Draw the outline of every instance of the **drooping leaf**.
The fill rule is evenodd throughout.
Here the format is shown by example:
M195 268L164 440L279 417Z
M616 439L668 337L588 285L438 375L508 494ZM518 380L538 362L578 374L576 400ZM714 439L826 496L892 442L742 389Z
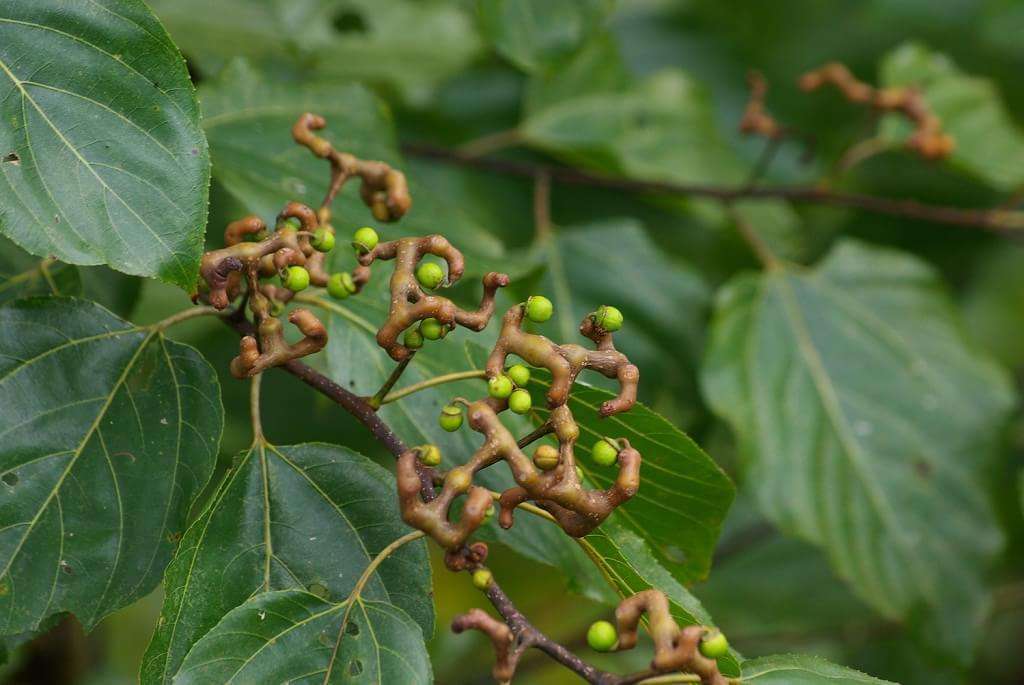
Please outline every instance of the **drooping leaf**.
M723 521L735 495L735 489L728 477L702 449L665 419L640 403L627 412L603 419L598 418L597 409L613 394L577 381L568 404L581 431L576 448L577 462L590 482L601 488L609 487L617 474L616 469L596 465L589 457L594 444L603 437L626 438L642 455L641 484L637 495L616 510L616 518L623 526L648 543L655 558L683 583L704 578L710 567L711 555ZM531 383L536 397L533 414L537 422L545 421L549 412L540 399L549 386L549 374L537 370Z
M499 53L527 72L549 64L570 53L585 43L595 32L599 31L614 7L614 0L479 0L477 6L482 32Z
M206 115L203 124L210 141L216 182L246 211L271 220L287 201L297 200L318 208L329 183L329 165L292 141L291 127L302 113L310 111L326 117L328 127L321 132L336 148L367 159L380 159L402 169L402 159L397 151L392 120L385 104L360 85L317 84L299 86L267 80L242 61L233 62L218 80L202 87L200 93ZM377 226L385 238L442 232L466 253L496 259L504 252L501 244L471 217L428 191L421 192L414 177L408 177L414 207L396 228L381 228L358 197L358 179L349 183L335 201L333 223L338 232L340 246L353 229L367 224ZM351 253L340 247L337 252Z
M916 43L908 43L889 53L881 63L880 72L881 83L888 87L904 86L917 88L921 91L929 107L941 120L943 129L954 138L956 144L949 163L1003 190L1012 191L1024 183L1024 169L1019 161L1024 157L1024 132L1013 122L994 83L988 79L963 73L947 56ZM908 124L894 115L887 118L882 130L883 135L894 140L903 140L908 132Z
M845 667L839 666L817 657L802 655L778 655L744 661L742 665L742 682L753 682L759 685L895 685L889 681L884 681Z
M386 470L347 448L318 443L290 446L258 445L241 454L210 505L186 533L165 578L166 597L158 627L143 661L142 682L150 684L170 682L193 646L222 619L253 596L270 590L304 590L330 602L344 601L371 559L384 547L408 531L399 516L393 478ZM403 607L428 637L433 631L433 609L430 597L431 579L425 546L422 541L405 545L385 561L361 593L365 599L383 601Z
M8 240L0 236L0 303L23 297L35 295L53 295L76 296L82 292L82 283L77 267L50 259L41 260L25 253Z
M215 372L194 349L168 340L157 330L136 328L91 302L62 298L32 298L0 307L0 505L0 634L33 630L52 613L72 612L87 629L109 614L155 588L184 528L189 507L211 475L224 421Z
M320 0L221 0L213 4L199 0L154 0L153 7L184 51L208 77L215 75L235 57L244 56L265 71L324 82L359 81L378 86L409 104L420 106L428 104L437 86L461 70L480 53L481 43L468 12L456 4L439 0L417 1L409 0L324 2Z
M174 685L195 685L232 682L271 683L387 683L430 684L431 667L419 626L400 608L387 602L357 599L343 625L348 602L333 603L313 594L297 590L263 592L229 613L190 650ZM336 654L334 645L340 634L342 639Z
M77 264L107 264L128 274L157 277L192 291L203 245L209 177L209 160L195 96L181 56L160 24L140 0L69 3L56 0L40 0L32 2L7 2L0 9L0 110L5 124L0 131L0 231L33 254Z
M726 288L719 299L703 378L708 401L735 429L747 462L745 481L751 484L761 509L780 528L821 546L837 571L863 599L888 618L903 618L923 607L938 616L930 638L964 656L985 605L984 569L1000 547L1001 537L979 479L998 431L1015 399L1003 371L968 346L934 273L921 262L898 252L845 241L813 271L780 268L756 277L741 277Z

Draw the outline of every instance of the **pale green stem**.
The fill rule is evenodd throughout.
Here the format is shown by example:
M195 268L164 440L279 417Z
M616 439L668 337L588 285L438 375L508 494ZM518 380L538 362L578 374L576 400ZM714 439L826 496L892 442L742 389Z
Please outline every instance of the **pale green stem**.
M447 383L470 379L482 379L486 377L486 372L482 370L471 370L442 375L427 379L408 386L385 396L382 400L380 404L386 404L403 398L419 391Z

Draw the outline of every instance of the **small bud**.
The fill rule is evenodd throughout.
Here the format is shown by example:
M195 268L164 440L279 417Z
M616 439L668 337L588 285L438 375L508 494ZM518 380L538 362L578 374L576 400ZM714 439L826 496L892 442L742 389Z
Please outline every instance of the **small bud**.
M286 218L278 223L277 229L288 228L297 230L302 228L302 224L301 220L297 217L292 216Z
M595 443L592 449L592 458L598 465L605 466L610 466L617 461L618 453L618 449L605 439L601 439Z
M443 407L439 416L439 424L446 432L455 432L460 428L463 422L463 413L460 407L454 404L448 404Z
M611 623L603 620L599 620L594 622L589 628L587 632L587 641L589 645L593 650L601 652L608 652L614 649L618 641L617 631Z
M544 444L537 447L533 455L533 463L540 469L546 471L552 470L557 467L560 458L558 450L550 445Z
M485 512L483 519L483 523L489 522L494 516L495 512L495 508L492 503Z

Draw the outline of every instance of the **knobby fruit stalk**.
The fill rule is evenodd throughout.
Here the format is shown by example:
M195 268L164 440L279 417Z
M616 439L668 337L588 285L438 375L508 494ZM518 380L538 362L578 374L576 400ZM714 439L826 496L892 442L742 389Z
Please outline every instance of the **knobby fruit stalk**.
M583 319L579 331L595 345L593 350L574 343L558 344L541 335L522 331L524 318L539 324L551 318L555 309L547 297L536 295L507 310L499 337L487 362L488 396L473 401L457 398L443 409L438 421L445 430L457 431L465 420L483 439L482 446L463 463L438 474L442 454L436 444L397 449L397 487L402 518L445 548L448 569L471 571L473 582L502 614L503 622L476 608L452 622L453 631L478 630L490 637L496 651L495 679L509 681L524 650L537 647L593 683L620 685L641 681L648 673L619 676L597 670L535 629L513 606L484 565L488 545L468 540L496 511L490 489L474 485L475 474L500 462L508 464L516 484L498 496L500 526L511 527L515 509L528 501L545 511L567 534L578 537L593 531L613 510L637 494L642 455L624 439L603 439L594 448L594 462L603 467L619 466L616 480L605 490L584 488L574 449L580 432L569 405L572 386L585 368L619 381L619 395L600 406L601 418L627 411L635 404L640 371L614 346L612 334L623 326L622 312L607 304ZM227 225L224 248L204 254L200 271L204 290L196 294L220 311L241 298L233 325L245 333L230 370L238 378L250 377L277 365L295 371L295 360L321 350L328 340L323 324L307 309L294 309L287 317L305 336L295 344L286 343L278 314L296 293L314 284L340 300L358 294L370 279L373 263L393 260L390 310L375 339L396 362L395 380L424 340L439 340L455 326L482 331L493 316L495 293L510 282L508 275L492 272L483 277L483 295L477 310L464 311L447 298L426 292L458 282L464 270L464 256L440 234L383 241L372 227L359 228L351 241L358 265L351 273L327 273L325 257L336 245L329 206L348 178L362 178L361 197L379 221L395 221L412 206L404 175L381 162L366 161L336 150L313 132L327 124L321 117L307 113L292 127L294 140L331 163L331 183L320 210L290 201L278 215L273 233L259 217L249 216ZM617 613L620 634L615 646L622 650L634 646L640 614L648 613L656 646L650 674L693 673L708 685L725 684L712 658L728 649L722 638L704 642L708 630L697 625L681 629L668 614L668 600L659 591L647 590L623 601ZM532 409L529 365L548 369L554 379L546 398L550 416L539 436L553 434L559 446L539 445L530 459L498 417L506 409L525 414ZM345 397L346 408L368 420L381 404ZM447 273L436 262L422 260L429 255L445 260ZM509 354L525 361L504 369ZM455 518L451 506L462 500L461 512ZM252 314L252 325L243 317L246 306ZM597 642L608 643L606 629ZM280 285L267 281L278 275Z

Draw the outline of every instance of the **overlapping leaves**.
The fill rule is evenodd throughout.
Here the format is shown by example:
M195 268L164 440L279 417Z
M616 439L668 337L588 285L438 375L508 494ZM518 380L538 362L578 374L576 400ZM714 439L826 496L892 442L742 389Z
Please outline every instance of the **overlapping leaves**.
M150 592L157 584L183 530L190 505L213 471L223 419L215 371L191 348L165 339L159 331L136 328L95 304L72 299L40 298L18 301L0 308L0 616L0 633L12 634L36 629L51 614L71 611L87 629L111 612Z
M5 122L0 137L0 231L32 253L78 264L106 264L132 275L156 276L189 290L193 288L202 246L210 165L194 92L178 50L141 0L76 3L40 0L5 3L0 10L0 114Z

